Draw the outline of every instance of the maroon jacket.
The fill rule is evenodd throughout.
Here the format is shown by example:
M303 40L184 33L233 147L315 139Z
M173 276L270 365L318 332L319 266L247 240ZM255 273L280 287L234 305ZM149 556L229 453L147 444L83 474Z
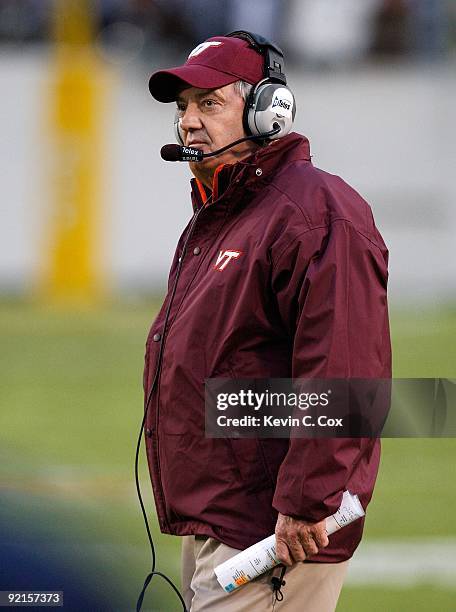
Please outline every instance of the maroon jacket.
M387 249L376 227L368 204L340 178L315 168L310 161L309 140L293 132L234 165L221 166L216 173L212 197L204 204L206 195L199 181L191 181L194 216L180 238L169 276L168 294L147 338L144 380L145 397L151 399L146 422L146 448L160 527L163 533L207 535L240 550L273 533L278 512L316 522L338 510L344 488L358 494L365 509L371 498L379 464L380 442L368 439L216 439L204 437L204 379L213 377L244 378L301 378L389 377L392 370L387 305ZM351 557L361 538L364 521L358 521L331 536L329 546L311 560L337 563ZM168 325L163 329L166 312L170 306ZM237 251L237 256L222 255L226 251ZM150 391L157 371L157 386Z

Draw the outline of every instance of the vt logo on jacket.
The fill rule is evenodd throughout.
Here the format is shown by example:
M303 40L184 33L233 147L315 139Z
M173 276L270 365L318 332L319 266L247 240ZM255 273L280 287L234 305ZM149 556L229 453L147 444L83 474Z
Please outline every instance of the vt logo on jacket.
M236 250L224 250L219 252L214 268L219 271L223 271L230 262L234 259L239 258L242 253Z

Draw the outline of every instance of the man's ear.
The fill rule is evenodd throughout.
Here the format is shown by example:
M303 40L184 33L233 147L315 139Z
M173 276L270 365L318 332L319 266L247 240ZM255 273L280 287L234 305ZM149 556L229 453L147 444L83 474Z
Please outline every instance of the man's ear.
M174 121L174 127L173 125L175 138L178 144L185 146L185 137L181 127L181 119L179 116L179 110L177 109L175 114Z

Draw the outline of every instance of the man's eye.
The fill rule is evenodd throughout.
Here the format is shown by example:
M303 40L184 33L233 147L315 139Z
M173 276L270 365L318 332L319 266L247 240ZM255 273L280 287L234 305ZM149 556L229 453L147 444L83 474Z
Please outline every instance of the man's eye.
M186 109L185 105L183 104L177 104L177 111L180 113L184 113Z
M202 103L204 107L209 108L215 106L215 101L211 99L206 99L208 100L204 100Z

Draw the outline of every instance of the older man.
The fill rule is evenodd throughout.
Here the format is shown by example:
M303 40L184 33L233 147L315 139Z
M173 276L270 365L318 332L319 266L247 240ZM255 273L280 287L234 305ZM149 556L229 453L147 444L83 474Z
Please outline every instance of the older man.
M213 611L236 612L272 609L271 572L227 595L214 576L214 566L275 531L278 557L287 567L282 602L275 602L277 611L334 611L349 561L361 538L364 521L358 521L334 534L328 544L324 519L338 509L344 489L358 494L365 509L371 498L378 468L380 450L378 441L364 438L316 439L217 439L204 437L204 381L208 378L385 378L390 376L391 361L386 292L387 276L387 250L373 220L369 205L341 179L313 167L307 138L289 131L293 115L278 111L274 136L247 140L215 156L191 162L193 216L180 238L170 272L168 293L147 339L144 383L146 402L146 446L159 523L163 533L184 536L182 562L183 590L187 608L193 612ZM252 113L272 110L249 96L250 90L270 75L268 43L243 32L210 39L194 49L183 66L155 73L150 79L150 91L159 102L177 102L178 138L186 145L210 154L246 136L256 121L246 118L246 103ZM282 87L283 61L275 55L274 65Z

